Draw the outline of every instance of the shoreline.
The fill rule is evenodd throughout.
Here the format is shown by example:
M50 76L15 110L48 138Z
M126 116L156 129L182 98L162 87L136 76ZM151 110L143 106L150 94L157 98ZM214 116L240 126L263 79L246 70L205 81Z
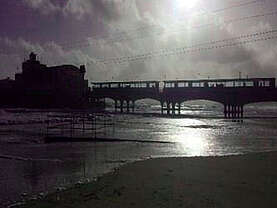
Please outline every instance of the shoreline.
M277 201L276 197L277 189L277 165L274 163L277 158L277 152L263 152L259 153L251 153L243 155L215 156L205 157L188 157L158 158L143 160L125 164L114 171L103 175L98 180L84 184L80 184L62 191L50 194L40 200L30 201L26 204L15 207L57 207L61 208L66 207L160 207L164 206L167 207L277 207Z

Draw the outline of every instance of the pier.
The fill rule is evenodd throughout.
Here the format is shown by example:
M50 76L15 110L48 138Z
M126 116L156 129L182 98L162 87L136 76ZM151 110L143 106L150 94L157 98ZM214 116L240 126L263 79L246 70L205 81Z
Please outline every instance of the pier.
M135 111L135 102L144 99L151 99L159 101L161 106L161 114L166 114L170 115L181 114L181 103L192 100L207 100L221 103L224 107L224 117L233 119L236 118L244 118L244 106L249 103L264 102L277 101L277 90L275 86L275 78L252 78L250 79L212 79L190 80L142 81L114 82L92 82L92 93L89 95L91 99L102 99L109 98L113 100L115 112L130 113Z

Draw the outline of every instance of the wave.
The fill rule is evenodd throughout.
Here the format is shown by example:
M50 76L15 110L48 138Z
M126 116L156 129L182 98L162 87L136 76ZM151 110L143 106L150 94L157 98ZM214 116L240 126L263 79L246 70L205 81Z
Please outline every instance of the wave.
M56 162L63 162L62 160L56 159L46 159L40 158L36 159L32 158L27 158L18 156L8 155L0 155L0 159L18 160L19 161L41 161Z

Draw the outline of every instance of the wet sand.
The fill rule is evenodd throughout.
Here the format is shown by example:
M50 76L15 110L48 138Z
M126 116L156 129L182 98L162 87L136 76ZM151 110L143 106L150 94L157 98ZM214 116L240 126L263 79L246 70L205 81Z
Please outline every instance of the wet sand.
M269 152L267 153L258 153L246 155L215 157L173 158L167 158L151 159L128 164L115 171L100 177L97 181L90 183L76 186L67 190L51 194L42 200L30 202L20 207L57 207L61 208L66 207L99 207L103 208L116 207L120 208L129 207L227 207L233 208L240 207L277 207L277 152Z

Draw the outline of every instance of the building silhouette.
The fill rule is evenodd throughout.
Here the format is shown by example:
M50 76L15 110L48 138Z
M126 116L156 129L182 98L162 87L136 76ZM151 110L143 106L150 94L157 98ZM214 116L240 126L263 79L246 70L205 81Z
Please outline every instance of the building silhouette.
M15 80L8 79L0 80L0 93L2 98L0 104L3 107L17 107L40 108L58 108L62 107L79 108L88 106L88 91L89 93L88 81L84 78L86 70L83 64L79 68L73 65L64 65L49 67L47 65L41 64L39 60L37 60L37 55L32 52L29 56L29 60L24 61L22 64L22 72L15 74Z

